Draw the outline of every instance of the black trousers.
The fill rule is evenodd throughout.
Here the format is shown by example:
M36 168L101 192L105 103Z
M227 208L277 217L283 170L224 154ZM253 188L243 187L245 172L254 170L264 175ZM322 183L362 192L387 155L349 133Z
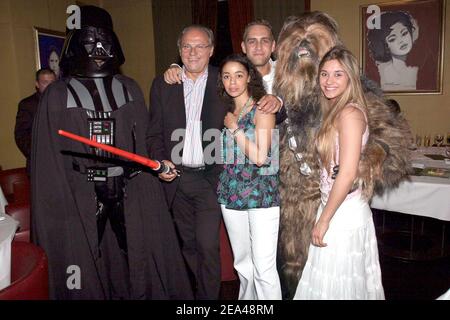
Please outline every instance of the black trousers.
M187 172L186 170L181 176L173 203L172 208L174 221L182 242L182 252L188 266L194 278L194 286L195 298L201 300L217 300L219 296L221 277L220 251L219 232L221 217L221 211L217 201L216 188L205 177L205 171Z

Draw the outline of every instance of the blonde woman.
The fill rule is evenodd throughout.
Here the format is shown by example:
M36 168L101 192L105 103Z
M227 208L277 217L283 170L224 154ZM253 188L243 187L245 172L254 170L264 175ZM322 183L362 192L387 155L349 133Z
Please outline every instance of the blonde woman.
M316 141L316 145L321 164L321 204L318 210L315 224L312 231L312 243L310 247L307 262L298 285L294 299L384 299L375 230L371 211L366 199L362 197L358 174L361 153L369 137L366 104L362 89L357 61L350 51L338 45L330 50L324 57L319 66L319 80L322 93L323 122Z

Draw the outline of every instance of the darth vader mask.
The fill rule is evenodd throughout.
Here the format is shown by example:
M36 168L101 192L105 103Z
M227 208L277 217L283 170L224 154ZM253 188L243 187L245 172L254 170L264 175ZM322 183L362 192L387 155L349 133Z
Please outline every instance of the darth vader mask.
M60 65L65 75L96 78L110 76L119 72L119 67L124 63L125 59L119 42L114 32L111 17L104 9L93 6L81 7L81 29L76 29L68 31Z

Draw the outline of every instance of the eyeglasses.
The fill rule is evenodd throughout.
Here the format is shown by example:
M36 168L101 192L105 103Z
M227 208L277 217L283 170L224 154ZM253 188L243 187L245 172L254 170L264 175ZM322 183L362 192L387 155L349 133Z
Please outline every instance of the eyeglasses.
M190 50L195 49L199 51L203 51L210 47L211 47L211 45L207 45L203 44L195 45L194 46L189 44L184 44L181 46L181 50L185 52L192 51Z

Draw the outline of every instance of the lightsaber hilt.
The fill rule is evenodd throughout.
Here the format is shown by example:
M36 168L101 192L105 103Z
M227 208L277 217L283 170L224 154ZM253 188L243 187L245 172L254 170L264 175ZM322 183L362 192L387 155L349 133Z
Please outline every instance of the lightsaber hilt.
M176 169L177 168L172 168L167 165L162 161L160 161L154 160L160 164L160 166L158 169L154 169L154 171L158 174L164 174L173 173L177 175L179 177L181 174L180 170Z
M158 174L166 174L170 172L171 170L171 168L163 162L161 161L155 160L159 165L160 166L156 169L152 169Z

